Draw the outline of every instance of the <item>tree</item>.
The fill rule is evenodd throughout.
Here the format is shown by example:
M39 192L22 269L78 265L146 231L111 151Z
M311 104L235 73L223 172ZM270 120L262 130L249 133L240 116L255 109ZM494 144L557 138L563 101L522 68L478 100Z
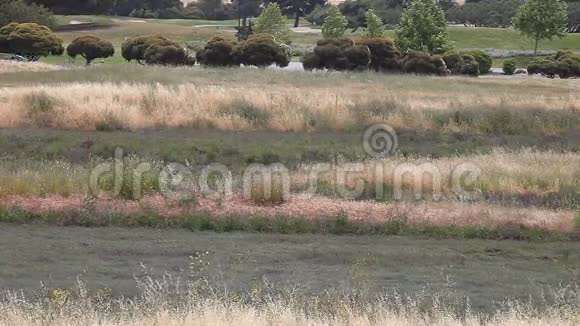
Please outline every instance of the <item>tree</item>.
M520 8L514 18L514 27L520 31L521 33L534 40L534 54L537 54L538 45L540 40L548 39L550 40L556 37L563 37L568 25L567 4L561 0L527 0Z
M6 52L13 53L25 56L32 60L36 60L40 56L57 55L61 55L64 51L61 40L46 26L33 23L10 23L0 29L0 52Z
M294 18L294 27L298 27L300 22L300 18L301 18L308 14L317 6L324 6L327 0L270 0L271 2L275 2L279 4L283 12L286 14L292 15Z
M322 28L322 34L324 38L335 38L342 37L344 34L348 25L348 20L342 14L337 6L331 5L328 12L328 16L324 20Z
M55 21L53 14L49 10L42 6L34 4L30 4L22 0L4 0L0 5L0 27L14 22L17 23L36 23L50 27L54 27Z
M395 44L404 54L412 50L419 51L424 51L433 54L440 54L446 52L450 47L447 32L447 22L444 14L436 0L413 0L405 10L402 15L401 20L396 30Z
M291 40L289 35L290 31L286 23L286 17L282 13L280 7L277 3L270 3L264 9L260 15L256 20L254 29L257 34L269 34L273 36L276 41L286 43L284 44L289 44Z
M369 9L366 14L366 24L367 28L365 29L364 36L370 38L379 38L384 36L386 31L383 23L380 17L377 16L372 9Z
M70 44L68 46L66 50L69 56L75 58L79 55L83 57L86 61L86 65L90 65L93 60L99 58L105 58L112 57L115 52L114 46L110 42L106 41L94 36L82 36L77 38Z

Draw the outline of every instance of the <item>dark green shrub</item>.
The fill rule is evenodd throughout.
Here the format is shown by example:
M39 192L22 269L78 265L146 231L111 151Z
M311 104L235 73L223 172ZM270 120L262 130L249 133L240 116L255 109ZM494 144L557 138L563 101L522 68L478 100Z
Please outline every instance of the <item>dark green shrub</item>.
M479 76L481 72L481 64L473 54L475 52L478 52L478 55L481 58L486 58L477 51L465 52L449 51L444 54L442 58L445 62L447 67L451 73L451 74L458 75ZM485 62L491 67L491 63ZM485 71L486 67L483 68Z
M514 74L517 69L516 61L513 59L509 59L503 62L503 71L505 75L514 75Z
M137 60L140 64L143 61L148 64L171 65L191 65L195 64L195 58L189 56L185 48L178 43L159 35L153 35L151 36L141 36L130 39L126 41L122 44L122 56L128 61Z
M480 75L480 66L477 60L471 55L467 54L463 54L461 57L462 59L462 63L460 72L462 75L466 75L474 77L476 77Z
M363 45L357 45L346 48L343 52L348 62L348 70L357 71L361 71L368 70L371 59L371 53L368 47Z
M338 70L346 70L349 66L348 60L344 53L344 49L355 45L351 39L337 38L331 38L327 39L318 40L317 45L314 49L314 53L318 58L319 66L315 68L321 69Z
M12 23L0 28L0 51L5 52L13 53L25 56L32 60L36 60L39 56L58 55L62 55L64 51L61 40L46 26L33 23Z
M369 48L371 55L370 67L376 71L391 72L401 71L399 62L401 54L392 41L385 38L363 38L358 41L357 44L366 46Z
M313 52L307 53L302 58L304 69L309 70L318 69L339 70L364 70L368 69L371 58L371 53L369 49L366 45L355 45L353 40L346 38L326 38L318 41L316 46Z
M215 37L209 40L203 49L197 53L197 60L201 65L214 66L231 66L236 65L235 50L236 43L224 39L220 37Z
M2 0L0 4L0 27L12 23L35 23L53 28L56 24L54 16L50 10L40 5L35 4L31 1L19 0Z
M191 66L195 64L195 58L189 55L185 48L178 43L168 40L162 41L154 42L145 50L145 62L148 64L162 65L185 66L183 65Z
M449 69L452 74L461 74L462 68L464 63L462 55L459 52L455 51L447 51L442 57L442 58L445 62L448 69Z
M110 42L106 41L94 36L83 36L78 38L77 38L70 44L68 46L66 50L69 56L75 58L79 55L83 57L86 61L86 64L89 65L94 59L101 58L107 58L113 56L115 52L114 46Z
M563 78L580 77L580 57L569 51L559 51L556 55L552 56L535 58L528 66L528 74L541 74L552 79L556 76Z
M478 63L479 65L479 70L481 74L485 74L489 73L493 63L493 59L492 58L487 52L480 50L476 50L472 51L464 52L461 54L467 54L473 56Z
M140 63L145 60L145 52L148 46L150 46L152 42L156 42L158 40L168 40L162 36L158 35L148 35L146 36L140 36L128 39L121 44L122 55L124 59L130 62L133 60L135 60Z
M446 66L444 61L439 57L433 56L435 57L430 56L428 53L419 51L410 51L401 61L401 65L403 73L410 73L422 75L432 75L445 76L449 74L449 71Z
M290 62L289 52L286 46L277 42L272 35L266 34L255 34L250 37L239 45L235 53L238 63L250 66L265 67L275 64L280 67L286 67Z
M323 67L322 63L319 57L313 52L308 52L303 55L302 60L303 68L306 70L310 71L316 69L322 69Z

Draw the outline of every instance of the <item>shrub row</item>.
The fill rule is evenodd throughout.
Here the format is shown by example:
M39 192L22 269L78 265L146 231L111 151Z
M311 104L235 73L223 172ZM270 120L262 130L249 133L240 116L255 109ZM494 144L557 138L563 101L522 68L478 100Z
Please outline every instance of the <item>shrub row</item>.
M280 67L286 67L290 62L290 53L289 48L285 45L276 41L272 35L266 34L256 34L251 36L245 41L238 43L218 37L214 37L206 44L204 48L197 52L197 60L201 65L210 66L237 66L241 65L262 67L266 67L274 64Z
M450 51L446 53L442 57L451 73L457 75L479 76L481 74L487 74L491 69L493 61L492 57L486 52L479 50L473 51Z
M335 70L366 70L371 69L378 72L397 72L447 76L449 73L444 61L438 57L429 55L428 53L417 51L413 51L402 57L400 53L391 40L383 38L367 38L356 41L346 38L326 38L318 41L316 46L313 51L305 54L302 61L306 70L322 69Z
M189 55L188 51L183 46L160 35L149 35L147 36L140 36L126 40L122 45L122 55L125 60L130 61L134 60L140 63L152 64L173 65L177 66L182 65L195 65L195 58Z
M62 40L57 37L48 27L34 23L11 23L0 28L0 52L19 54L26 57L30 60L36 60L41 56L46 56L50 54L55 55L62 55L64 51Z
M558 76L564 79L574 77L580 77L580 56L570 51L560 51L552 56L536 58L527 66L528 74L540 74L552 78Z

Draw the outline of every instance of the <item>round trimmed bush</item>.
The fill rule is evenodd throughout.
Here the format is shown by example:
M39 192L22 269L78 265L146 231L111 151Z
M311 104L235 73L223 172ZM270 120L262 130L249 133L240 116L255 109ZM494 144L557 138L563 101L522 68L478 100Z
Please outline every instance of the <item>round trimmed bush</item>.
M474 77L476 77L480 75L480 66L478 61L471 55L467 54L463 54L461 57L462 59L462 63L460 72L462 75L466 75Z
M369 48L371 55L370 67L376 71L391 72L400 71L400 64L399 62L401 54L394 44L393 41L385 38L364 38L357 41L357 45L363 45Z
M371 59L371 53L369 49L366 45L356 45L344 49L343 53L347 60L348 64L348 70L361 71L368 70Z
M464 64L464 61L462 56L460 52L454 51L449 51L444 54L443 54L442 58L445 62L447 67L453 75L454 74L462 74L462 68Z
M445 63L442 58L438 57L431 57L428 53L420 51L410 51L401 61L401 65L403 73L410 73L422 75L432 75L445 76L449 74L449 70L447 68Z
M328 38L319 40L313 52L307 53L303 56L302 61L304 69L309 70L318 69L339 70L364 70L368 69L371 58L371 53L369 49L366 45L356 46L353 40L346 38Z
M303 67L304 69L309 71L317 69L324 69L324 66L317 54L313 52L308 52L303 55L302 60Z
M503 71L505 75L514 75L517 68L516 61L513 59L507 59L509 60L505 60L503 64Z
M227 40L220 37L215 37L208 41L203 49L197 53L197 60L201 65L212 66L233 66L237 64L235 54L235 43Z
M493 63L493 59L492 58L487 52L480 50L476 50L474 51L470 51L462 53L463 54L468 54L474 57L476 61L477 61L479 65L479 69L481 74L488 74L491 69Z
M189 55L185 48L178 43L159 35L154 35L152 36L141 36L130 39L126 41L122 44L122 56L128 61L137 60L140 64L143 61L148 64L167 65L172 65L176 66L183 65L195 65L195 58Z
M114 46L110 42L106 41L94 36L83 36L78 38L77 38L70 44L68 46L66 50L69 56L75 58L80 55L82 57L86 60L86 64L89 65L94 60L98 58L105 58L112 57L115 52Z
M123 58L129 62L135 60L140 63L145 60L145 52L147 48L154 42L164 40L168 40L164 37L159 35L148 35L146 36L140 36L128 39L122 43L121 49Z
M265 67L275 64L280 67L286 67L290 62L290 55L287 47L277 42L273 36L269 34L255 34L250 37L239 45L236 52L236 56L239 63L250 66Z
M541 74L546 76L552 78L556 75L556 70L555 61L550 57L539 57L533 59L529 64L527 69L529 75L537 74Z
M580 57L569 51L559 51L556 55L552 56L535 58L528 66L528 74L541 74L550 78L557 76L564 79L574 77L580 77Z
M64 49L62 42L51 29L46 26L33 23L10 23L0 29L0 50L3 52L18 54L26 57L31 60L37 60L39 56L58 55L63 55Z
M331 38L327 39L318 40L317 45L314 49L314 55L318 57L319 66L318 69L341 70L346 70L350 66L347 58L344 53L344 49L351 47L355 44L352 40L344 38Z

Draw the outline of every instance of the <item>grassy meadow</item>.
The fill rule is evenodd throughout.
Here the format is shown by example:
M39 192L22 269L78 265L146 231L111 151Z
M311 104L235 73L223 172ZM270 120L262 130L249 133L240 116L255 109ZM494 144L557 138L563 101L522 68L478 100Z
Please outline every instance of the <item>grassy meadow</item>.
M488 76L479 78L407 76L365 73L311 72L250 68L177 68L137 65L57 66L69 59L51 57L38 64L0 63L0 260L6 263L0 274L0 324L15 325L477 325L575 325L579 323L580 159L580 80ZM124 38L154 31L182 42L202 42L217 34L233 36L233 22L139 20L83 16L58 17L62 25L75 21L97 24L90 32L120 45ZM527 43L513 30L452 27L449 34L459 48L525 49ZM249 180L244 179L249 167L282 164L283 174ZM576 35L542 44L543 49L577 48ZM390 126L390 139L368 138L369 126ZM312 44L318 35L294 33L296 45ZM59 31L66 43L85 31ZM373 155L380 146L391 146L388 155ZM225 175L207 173L209 167L228 170ZM119 54L105 63L122 63ZM211 189L202 188L202 175Z

